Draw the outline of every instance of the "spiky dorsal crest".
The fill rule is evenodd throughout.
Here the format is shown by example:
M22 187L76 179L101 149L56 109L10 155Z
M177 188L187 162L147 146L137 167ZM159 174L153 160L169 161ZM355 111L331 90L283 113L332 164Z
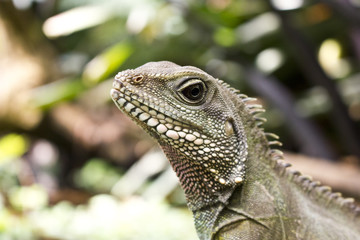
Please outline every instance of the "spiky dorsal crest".
M269 148L268 155L269 163L279 176L284 177L289 181L294 183L300 187L305 194L319 203L322 204L343 210L348 214L352 214L355 220L357 218L360 224L360 206L355 202L353 198L344 198L341 193L332 191L331 187L322 185L319 181L315 181L309 176L304 175L298 171L291 169L291 164L284 161L284 156L283 152L277 149L273 149L272 146L282 146L282 144L279 140L279 136L272 133L266 133L260 126L267 121L265 118L257 116L266 110L259 104L254 104L258 99L249 97L238 90L233 88L228 84L223 81L218 79L219 83L230 90L230 91L238 96L241 102L245 104L245 107L252 116L255 124L264 135L267 140ZM275 139L270 141L269 138Z

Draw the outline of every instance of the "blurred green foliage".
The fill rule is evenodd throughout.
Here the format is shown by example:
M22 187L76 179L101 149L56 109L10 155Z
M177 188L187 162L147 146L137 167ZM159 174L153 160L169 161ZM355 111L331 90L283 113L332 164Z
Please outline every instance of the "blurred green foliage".
M191 218L182 210L171 209L164 203L144 202L140 199L134 199L131 201L120 203L113 197L108 195L98 195L90 199L89 204L85 206L74 206L69 203L60 203L49 209L34 214L30 217L38 230L44 232L47 236L59 239L135 239L180 239L194 239L193 232L183 231L184 227L192 228ZM189 223L181 226L172 220L176 217L179 222Z
M73 99L74 98L85 89L84 85L81 79L77 78L71 78L69 79L62 79L55 82L42 87L39 87L33 90L32 95L34 96L32 99L33 104L37 107L45 110L50 109L56 104L62 102Z
M26 139L22 136L21 135L12 133L13 134L8 134L0 138L0 166L4 164L9 161L13 160L23 155L28 149L28 144Z
M348 7L343 7L341 1L277 0L170 0L107 0L103 1L87 0L76 1L66 0L6 0L0 2L0 240L80 239L196 239L190 213L185 208L184 197L179 197L179 188L167 190L165 198L155 202L156 197L141 194L157 191L135 191L138 195L119 200L110 191L134 165L136 161L155 145L114 107L108 95L113 77L120 70L137 67L149 61L168 60L183 65L194 65L225 81L251 96L257 95L268 110L265 115L268 121L265 127L281 136L285 149L322 157L359 156L356 134L360 118L360 27L359 1L349 1ZM134 173L142 174L142 188L171 185L161 171L144 177L148 169L137 169ZM346 120L335 118L340 115L351 118L350 124ZM302 122L309 119L317 131ZM331 113L340 106L344 114ZM324 79L326 84L314 81L314 77ZM156 185L159 179L165 179L162 184ZM329 90L325 86L332 86L334 91ZM134 183L130 181L119 185Z
M49 239L103 239L150 240L148 239L189 240L196 238L193 231L184 231L184 229L191 229L193 224L191 216L183 210L171 208L165 203L145 201L141 199L132 199L124 202L120 202L111 195L96 195L90 199L87 205L75 205L69 202L63 201L51 207L43 207L35 211L28 212L25 216L15 215L6 208L0 208L0 233L1 239L22 240ZM36 194L34 192L29 195Z
M9 202L14 209L20 211L24 211L35 210L43 207L47 205L48 203L48 196L46 191L40 186L36 185L32 185L32 186L13 187L8 194Z
M74 178L75 184L79 187L83 188L91 192L95 193L110 192L115 183L120 179L121 175L118 169L115 168L103 160L99 159L90 159L80 170L75 173Z
M93 85L111 76L115 71L119 69L124 62L131 54L133 52L132 47L129 43L121 42L112 46L105 50L93 59L88 63L84 70L83 77L83 81L87 84Z

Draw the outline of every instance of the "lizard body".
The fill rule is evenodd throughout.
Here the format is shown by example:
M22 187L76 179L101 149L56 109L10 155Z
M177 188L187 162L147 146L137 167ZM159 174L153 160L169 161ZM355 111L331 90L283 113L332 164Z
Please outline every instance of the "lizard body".
M266 137L275 135L265 133L259 125L263 120L256 115L263 111L262 107L252 103L254 99L248 97L201 70L191 66L180 66L170 62L162 62L151 62L137 68L121 72L116 75L111 95L116 105L146 131L157 140L165 153L178 177L187 198L188 206L193 213L197 233L201 240L219 239L232 240L249 239L247 240L287 239L360 239L360 208L350 199L344 199L337 193L332 193L328 187L324 187L295 171L287 170L289 165L281 161L281 152L270 147L280 142L270 141Z

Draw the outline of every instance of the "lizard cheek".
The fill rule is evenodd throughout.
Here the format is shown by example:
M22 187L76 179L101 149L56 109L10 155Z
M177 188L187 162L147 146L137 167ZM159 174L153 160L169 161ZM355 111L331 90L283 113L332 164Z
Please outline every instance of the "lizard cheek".
M225 134L228 136L232 136L230 135L234 134L234 132L233 119L231 118L227 120L226 120L224 128L225 130Z

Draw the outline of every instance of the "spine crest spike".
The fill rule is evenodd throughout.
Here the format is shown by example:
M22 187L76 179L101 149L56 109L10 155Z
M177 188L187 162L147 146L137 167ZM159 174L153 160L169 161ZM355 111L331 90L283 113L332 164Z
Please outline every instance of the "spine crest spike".
M284 155L282 151L278 149L271 149L271 154L277 154L283 156Z
M263 122L256 122L256 126L259 127L260 127L265 123Z
M247 97L248 98L244 98L243 97L242 102L247 103L245 102L257 101L257 98Z
M331 192L331 188L328 186L319 186L315 189L317 190L319 194L324 194L330 192Z
M330 196L331 199L337 199L342 197L342 194L339 192L334 192L336 193L331 193Z
M262 117L257 117L255 115L254 119L257 121L262 122L264 123L267 122L267 119Z
M285 162L283 166L285 167L283 168L287 168L293 166L289 163Z
M266 136L269 137L273 138L277 140L280 138L279 136L273 133L265 133Z
M283 176L284 176L284 174L288 171L288 167L289 167L292 165L288 163L283 163L282 168L280 172L280 175Z
M237 95L241 98L248 98L248 96L242 93L241 93Z
M353 198L344 198L346 199L342 199L340 205L343 206L351 206L355 201L355 199Z
M273 155L272 158L272 160L276 161L275 162L279 160L283 160L283 156L279 155Z
M245 106L249 109L263 109L262 105L258 104L248 104Z
M284 156L283 157L283 152L279 151L281 150L275 149L271 149L270 151L270 155L269 153L271 160L275 161L282 160L283 160ZM288 163L287 163L284 164L288 166L285 167L288 167L292 165Z
M265 109L260 108L256 108L254 109L249 109L251 114L254 115L258 113L264 113L265 111Z
M269 141L268 144L270 146L274 145L281 146L282 146L282 143L279 141Z
M301 173L299 171L291 169L289 169L288 174L289 172L289 177L291 181L296 177L299 175L301 175Z
M319 186L320 186L320 182L318 181L312 181L308 186L308 191L310 192Z
M302 184L306 184L304 183L311 181L311 177L306 175L301 175L297 177L297 181Z

